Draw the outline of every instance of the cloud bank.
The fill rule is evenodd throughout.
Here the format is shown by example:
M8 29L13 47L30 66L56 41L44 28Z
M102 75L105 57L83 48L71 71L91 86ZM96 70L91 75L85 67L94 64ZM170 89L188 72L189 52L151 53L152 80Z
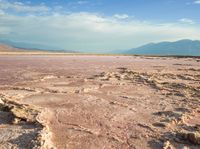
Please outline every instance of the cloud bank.
M199 27L188 20L184 19L171 23L162 23L164 24L142 21L131 18L124 14L120 14L109 16L101 15L97 13L81 12L75 12L65 13L53 12L42 15L35 14L36 11L43 12L51 11L46 5L30 6L19 3L14 3L5 7L0 4L0 38L9 39L15 41L42 44L69 50L75 50L91 52L105 52L120 49L129 49L150 42L155 42L167 40L170 41L187 38L194 39L200 39L199 31L200 32ZM23 11L34 12L31 14L22 15L12 14L7 12L8 7L18 11Z
M196 23L192 20L187 18L186 18L179 19L180 22L188 24L194 24Z
M39 13L43 12L47 12L50 11L50 8L42 4L40 5L34 6L30 6L25 4L21 2L15 2L11 3L7 1L1 0L0 1L0 9L5 10L10 10L18 12L41 12Z

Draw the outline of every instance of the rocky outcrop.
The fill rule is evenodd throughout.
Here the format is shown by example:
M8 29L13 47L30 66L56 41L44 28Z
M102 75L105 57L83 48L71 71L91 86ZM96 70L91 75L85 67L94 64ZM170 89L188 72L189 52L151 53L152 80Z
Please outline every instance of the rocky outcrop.
M47 125L39 120L38 117L39 117L41 113L41 109L32 106L16 103L18 102L10 101L9 100L2 97L0 99L0 111L2 114L2 119L6 120L3 122L5 126L4 127L0 126L0 127L7 134L6 138L5 136L0 137L0 148L21 148L40 149L53 149L55 148L51 141L51 134ZM23 138L21 134L21 133L23 132ZM5 114L5 117L3 117L3 114ZM10 130L13 133L9 133Z

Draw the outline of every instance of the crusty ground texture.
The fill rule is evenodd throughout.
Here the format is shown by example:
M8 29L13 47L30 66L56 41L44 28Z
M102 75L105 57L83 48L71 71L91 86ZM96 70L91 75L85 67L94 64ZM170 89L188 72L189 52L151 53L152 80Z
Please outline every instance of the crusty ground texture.
M51 149L55 148L60 149L200 149L200 58L157 57L127 56L102 56L78 55L74 56L48 55L0 55L0 148L5 149Z

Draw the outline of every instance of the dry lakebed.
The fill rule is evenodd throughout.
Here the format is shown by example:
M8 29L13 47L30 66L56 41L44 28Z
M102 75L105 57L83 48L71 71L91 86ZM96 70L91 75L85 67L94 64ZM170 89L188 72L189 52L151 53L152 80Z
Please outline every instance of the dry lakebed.
M158 57L136 56L124 56L66 55L0 55L0 149L97 149L200 149L200 58L196 57Z

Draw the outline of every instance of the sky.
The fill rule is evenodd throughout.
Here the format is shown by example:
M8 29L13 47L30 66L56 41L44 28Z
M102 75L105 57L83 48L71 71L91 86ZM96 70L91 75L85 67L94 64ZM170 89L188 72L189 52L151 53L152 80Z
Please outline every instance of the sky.
M200 40L200 0L16 0L0 0L0 39L11 40L9 41L20 42L31 44L38 44L58 49L70 50L88 52L107 52L134 48L151 42L172 41L187 39Z

